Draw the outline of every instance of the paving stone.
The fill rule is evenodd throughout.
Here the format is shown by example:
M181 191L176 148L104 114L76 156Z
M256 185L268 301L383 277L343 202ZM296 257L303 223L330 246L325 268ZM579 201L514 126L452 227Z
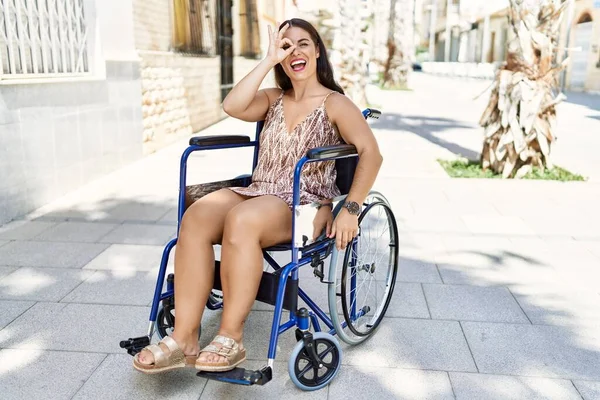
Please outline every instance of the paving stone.
M60 223L48 229L36 237L35 240L57 242L83 242L92 243L97 242L108 233L115 229L118 225L114 224L95 222L73 222L69 221Z
M23 267L9 275L0 281L0 298L12 300L57 301L61 299L94 273L93 272L73 269L37 268Z
M580 286L564 287L567 285L519 285L510 289L532 323L537 324L563 325L578 326L583 324L600 325L600 294L591 290L586 290Z
M50 397L57 400L63 399L70 400L106 356L102 354L30 350L0 349L0 372L0 387L2 387L2 397L6 399L41 399Z
M4 265L11 266L46 267L69 268L81 268L109 246L105 244L71 243L56 242L58 243L31 241L19 242L12 242L0 248L0 258Z
M449 233L460 234L468 232L467 228L462 220L458 216L446 215L437 215L421 214L406 219L402 224L399 224L399 230L409 232L412 234L417 233L425 234L430 233Z
M164 246L136 245L117 244L109 245L103 245L107 247L105 251L100 254L84 267L86 269L107 270L118 269L125 270L148 271L156 271L160 265L164 248ZM170 254L170 263L174 263L175 249L174 247Z
M489 234L522 235L536 235L535 231L525 222L519 217L514 216L474 215L462 215L462 220L467 227L469 231L475 234Z
M263 386L258 385L248 386L235 385L209 380L200 398L202 400L228 400L230 399L259 400L271 398L282 399L324 399L328 399L328 389L324 388L317 391L303 391L295 386L289 377L287 366L287 362L274 362L273 379L267 384ZM258 370L266 365L266 359L262 361L246 361L243 365L244 368Z
M157 271L143 272L138 272L127 270L114 270L110 271L86 271L90 273L85 281L62 299L61 302L78 303L112 304L127 305L148 305L152 300L157 277Z
M82 351L123 354L124 350L119 347L119 342L128 338L145 335L148 327L149 308L143 307L107 305L46 303L37 303L13 322L10 326L0 331L0 347L8 348L48 350Z
M598 329L590 329L534 325L485 323L481 322L462 322L465 334L480 372L494 374L526 375L536 377L543 377L573 379L596 380L600 379L600 345L597 340Z
M9 223L0 227L0 240L28 240L38 235L56 224L52 222L38 221L18 220Z
M36 303L29 301L10 301L0 300L0 329L4 328L16 318L23 313L28 309Z
M438 272L436 264L406 257L399 257L398 268L397 281L402 282L433 283L442 283L441 278Z
M0 280L1 282L2 278L17 270L19 268L17 267L0 267Z
M132 367L133 358L126 354L109 354L99 367L98 367L73 398L81 400L106 398L127 400L132 399L153 399L196 400L206 385L206 379L196 377L194 368L187 368L154 375L143 374Z
M458 321L437 321L421 319L387 318L382 321L381 325L373 338L357 346L344 349L344 364L379 367L392 367L476 372L476 368Z
M336 377L329 386L329 399L336 400L348 399L350 393L352 398L363 399L371 398L380 400L409 399L454 399L452 388L446 372L383 368L344 365Z
M444 262L437 263L443 282L447 284L462 284L482 286L500 285L504 286L524 284L554 284L563 280L560 274L550 265L520 258L509 254L491 257L485 254L471 253L473 254L458 254L452 259L448 259Z
M156 222L162 217L173 207L172 203L168 204L153 204L143 203L136 201L126 201L121 204L118 204L112 208L108 209L107 212L110 216L110 218L117 220L129 221L133 221Z
M177 225L178 213L178 209L177 207L173 207L167 211L157 222L157 224Z
M536 400L557 399L555 400L581 399L570 380L496 375L449 372L450 378L457 400L472 400L479 399L492 400L496 399L501 400L506 400L510 399L519 400L523 399Z
M421 285L416 283L396 283L393 295L385 315L387 317L425 318L430 318L427 306ZM373 305L376 305L376 302L380 302L382 297L382 289L378 293L376 298L372 298Z
M98 241L103 243L126 244L157 245L164 245L172 237L176 234L177 229L172 226L168 225L134 224L127 224L127 223L117 227L117 228Z
M600 398L600 382L575 380L573 383L576 387L579 392L583 397L584 400L592 400Z
M504 322L515 323L530 323L507 288L481 287L465 285L452 285L424 284L423 287L432 319L444 319L470 321Z
M581 241L588 250L597 257L600 258L600 240L585 240Z

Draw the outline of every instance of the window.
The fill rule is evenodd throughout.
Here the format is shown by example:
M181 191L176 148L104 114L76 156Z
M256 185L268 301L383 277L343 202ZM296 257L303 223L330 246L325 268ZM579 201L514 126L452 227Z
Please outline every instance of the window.
M258 24L256 0L244 0L239 2L240 12L240 29L243 34L240 36L241 48L241 55L250 58L257 58L260 54L260 47L258 31Z
M173 48L178 51L183 52L212 56L216 55L216 41L215 6L214 1L208 0L173 0L174 4L174 21Z
M87 35L83 4L83 0L0 0L0 57L1 61L0 76L4 78L45 77L77 75L89 73L88 55L86 41Z

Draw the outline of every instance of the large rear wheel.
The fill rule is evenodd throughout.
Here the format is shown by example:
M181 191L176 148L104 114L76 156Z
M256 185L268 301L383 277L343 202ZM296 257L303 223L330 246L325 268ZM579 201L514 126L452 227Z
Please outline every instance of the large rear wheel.
M359 218L359 233L353 242L349 244L344 252L333 251L329 273L329 308L333 324L340 339L349 344L357 344L365 340L374 333L384 317L394 291L398 265L398 238L397 225L389 204L382 198L373 197L372 201L367 203Z

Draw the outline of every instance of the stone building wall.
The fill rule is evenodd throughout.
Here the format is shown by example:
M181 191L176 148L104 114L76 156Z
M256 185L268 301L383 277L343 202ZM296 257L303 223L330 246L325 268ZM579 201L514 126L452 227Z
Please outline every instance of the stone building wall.
M224 115L221 109L220 88L220 57L204 57L179 53L171 50L172 24L172 12L169 0L134 0L134 31L136 47L141 61L142 101L144 153L150 153L174 141L198 131L222 119Z

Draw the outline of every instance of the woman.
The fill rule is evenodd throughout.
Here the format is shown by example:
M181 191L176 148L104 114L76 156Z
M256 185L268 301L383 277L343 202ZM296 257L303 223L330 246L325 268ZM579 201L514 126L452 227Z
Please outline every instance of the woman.
M331 199L340 194L335 182L334 162L307 163L302 176L301 204L320 202L323 206L318 209L313 225L315 238L325 229L329 238L335 237L337 248L342 249L357 235L358 221L356 209L365 199L374 182L382 161L376 140L358 108L348 99L333 78L333 72L323 43L317 31L306 20L292 19L282 24L276 33L269 27L270 44L266 58L232 89L224 101L223 108L230 116L247 121L266 120L260 139L259 160L250 187L221 189L203 197L190 206L183 216L175 255L175 285L176 321L173 333L158 344L149 346L134 358L134 368L147 373L155 373L195 364L196 369L206 371L229 371L246 359L246 351L242 343L244 322L255 300L263 270L262 248L290 241L292 237L292 177L296 162L311 148L346 142L355 146L360 158L346 205L333 222ZM199 350L198 329L214 278L214 259L213 244L222 244L221 271L222 292L225 300L219 332L208 347ZM260 84L273 67L279 88L259 90Z

